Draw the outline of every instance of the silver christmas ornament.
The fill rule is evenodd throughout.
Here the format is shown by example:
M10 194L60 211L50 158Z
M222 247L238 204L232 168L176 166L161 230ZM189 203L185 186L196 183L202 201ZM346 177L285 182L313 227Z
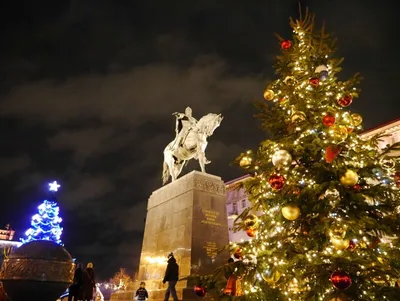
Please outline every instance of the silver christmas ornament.
M319 65L319 66L315 68L315 73L318 74L320 80L323 81L327 79L329 75L328 67L324 65Z
M289 166L292 162L292 157L290 153L288 151L284 150L279 150L275 152L272 157L272 162L275 167L280 168L287 166Z
M327 79L329 75L328 71L322 71L319 73L319 77L321 81L323 81Z
M319 65L317 68L316 66L315 73L321 73L323 71L328 71L328 67L324 65Z

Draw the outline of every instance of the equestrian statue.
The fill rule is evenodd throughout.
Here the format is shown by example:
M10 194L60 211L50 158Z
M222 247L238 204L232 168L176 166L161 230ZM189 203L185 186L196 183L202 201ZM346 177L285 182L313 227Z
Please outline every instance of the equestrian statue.
M197 120L192 116L192 109L188 106L183 113L178 113L176 112L172 114L176 119L175 133L176 135L174 140L166 146L163 153L164 157L162 180L164 186L168 181L170 176L173 182L175 181L188 161L192 159L198 160L202 172L205 172L205 165L211 162L205 157L205 151L208 143L207 138L211 136L216 128L219 126L223 118L220 114L216 114L210 113Z

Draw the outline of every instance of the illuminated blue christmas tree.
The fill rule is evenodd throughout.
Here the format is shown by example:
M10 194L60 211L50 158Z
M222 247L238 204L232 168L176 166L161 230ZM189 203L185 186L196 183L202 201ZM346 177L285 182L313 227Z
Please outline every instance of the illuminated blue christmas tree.
M60 237L63 229L59 224L63 221L59 216L59 208L55 200L54 196L52 201L45 200L38 208L38 213L32 216L31 227L24 233L28 238L20 240L24 243L36 240L46 240L53 241L59 244L62 244ZM53 192L53 196L60 186L56 181L48 185L50 186L49 190Z

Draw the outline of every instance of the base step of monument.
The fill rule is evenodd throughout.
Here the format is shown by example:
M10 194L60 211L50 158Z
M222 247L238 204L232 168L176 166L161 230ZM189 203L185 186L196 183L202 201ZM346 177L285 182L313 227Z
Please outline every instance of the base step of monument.
M194 294L193 289L186 288L188 289L178 290L177 291L178 299L181 301L198 301L201 299L204 301L206 299L198 297ZM135 291L120 291L122 292L117 292L112 294L110 300L111 301L130 301L134 300ZM148 301L163 301L164 299L165 294L165 290L154 290L147 292L149 293L149 297ZM170 300L172 300L172 297L170 297Z

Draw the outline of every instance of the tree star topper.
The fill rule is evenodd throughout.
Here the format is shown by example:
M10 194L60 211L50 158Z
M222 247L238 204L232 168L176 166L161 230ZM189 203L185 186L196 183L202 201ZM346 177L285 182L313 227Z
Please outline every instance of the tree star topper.
M52 191L57 192L58 190L58 189L62 186L58 184L57 181L52 182L54 183L49 183L49 190Z

